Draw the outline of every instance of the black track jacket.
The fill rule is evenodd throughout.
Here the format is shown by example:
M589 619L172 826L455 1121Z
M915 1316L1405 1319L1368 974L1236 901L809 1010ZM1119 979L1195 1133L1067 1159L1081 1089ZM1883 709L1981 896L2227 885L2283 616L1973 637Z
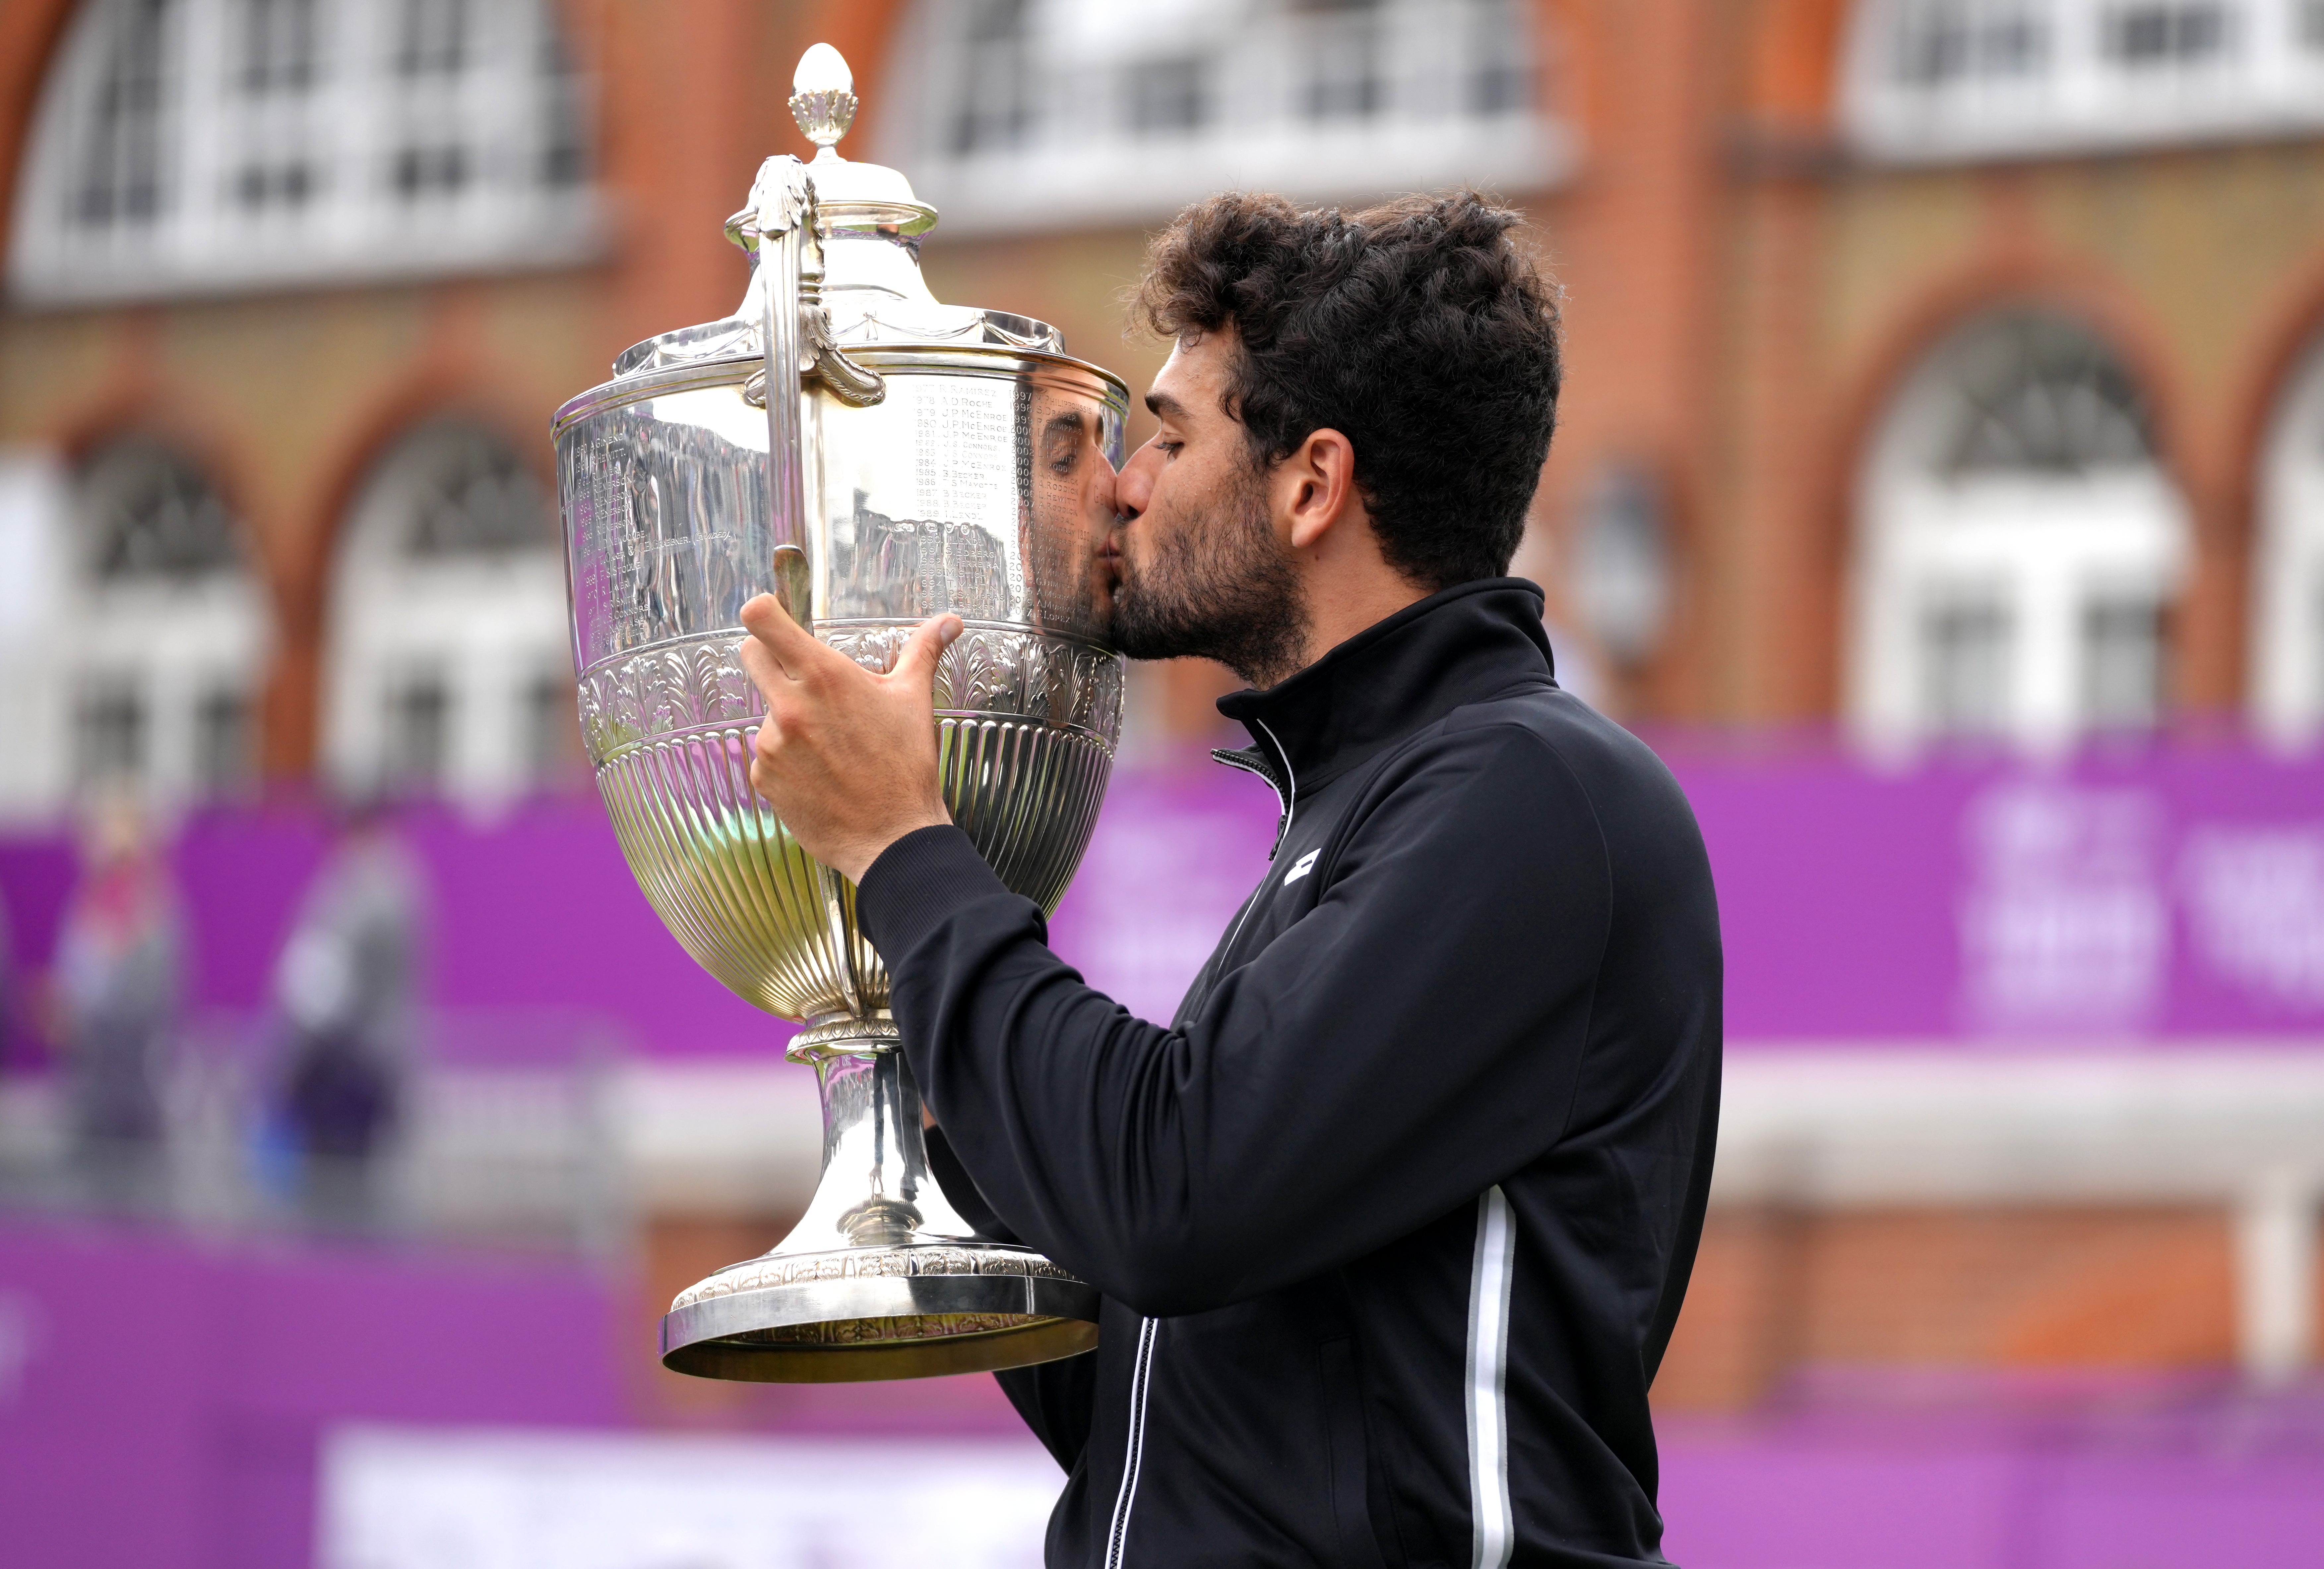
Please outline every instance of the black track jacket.
M1096 1352L1000 1377L1022 1415L1070 1474L1047 1536L1051 1569L1604 1565L1662 1563L1648 1390L1675 1318L1700 1234L1711 1165L1720 1051L1721 951L1710 870L1690 806L1646 747L1554 685L1536 586L1503 578L1446 590L1374 626L1277 686L1222 700L1256 745L1220 757L1268 778L1282 798L1282 828L1270 867L1167 1029L1132 1017L1051 953L1038 909L1008 891L956 828L919 830L885 851L862 881L858 910L890 968L905 1052L945 1132L931 1157L955 1205L996 1237L1023 1239L1100 1288L1106 1300Z

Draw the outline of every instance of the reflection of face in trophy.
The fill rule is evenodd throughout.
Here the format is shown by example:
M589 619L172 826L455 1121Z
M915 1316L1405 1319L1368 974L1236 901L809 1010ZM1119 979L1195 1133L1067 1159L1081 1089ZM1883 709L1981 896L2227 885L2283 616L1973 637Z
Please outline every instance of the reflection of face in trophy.
M805 1024L788 1054L816 1069L825 1102L825 1175L805 1216L774 1252L724 1270L680 1295L662 1326L666 1364L709 1376L788 1382L896 1378L1023 1365L1084 1350L1095 1340L1096 1293L1037 1252L974 1240L927 1170L918 1096L898 1048L884 968L855 925L853 885L806 855L749 785L750 741L763 707L736 659L741 604L770 591L825 643L884 670L919 619L953 610L966 623L937 669L935 697L944 789L952 816L1015 892L1053 909L1088 842L1120 730L1120 664L1098 640L1106 622L1096 562L1111 520L1127 391L1115 376L1065 356L1055 329L1024 317L936 303L919 277L918 245L936 219L898 172L836 156L855 105L844 61L820 44L802 60L790 106L820 156L770 159L728 233L753 254L753 278L736 317L646 340L617 359L614 380L569 402L555 420L584 732L608 812L640 885L678 941L720 980L764 1010Z
M1103 407L1069 390L1036 385L1029 390L1027 408L1031 469L1025 490L1024 553L1033 576L1034 603L1045 624L1103 629L1110 615L1109 583L1098 566L1115 518L1114 467L1107 450L1107 414Z

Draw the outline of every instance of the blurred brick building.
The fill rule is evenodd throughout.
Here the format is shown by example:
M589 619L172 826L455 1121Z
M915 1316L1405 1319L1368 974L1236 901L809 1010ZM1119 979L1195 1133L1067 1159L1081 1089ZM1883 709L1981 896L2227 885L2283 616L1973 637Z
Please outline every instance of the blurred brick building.
M716 224L763 151L798 145L781 103L800 41L828 36L854 60L866 109L849 149L907 167L947 217L927 258L940 294L1055 317L1076 349L1142 375L1156 349L1120 342L1119 298L1150 226L1201 191L1240 182L1338 202L1467 179L1521 203L1567 291L1572 388L1526 557L1605 702L1637 717L1758 726L1842 718L1876 743L1992 731L2043 747L2189 713L2249 714L2295 739L2324 716L2318 366L2324 32L2296 0L1735 0L1720 5L1474 0L1059 6L1014 0L834 5L604 0L23 0L0 23L9 309L1 334L13 518L33 516L42 454L65 509L150 530L156 507L188 512L174 573L235 578L175 607L212 681L161 681L71 652L161 569L50 553L81 627L35 638L21 609L4 635L56 651L49 694L10 727L34 745L0 784L32 806L118 753L189 788L339 761L512 789L539 757L496 755L461 715L549 700L553 649L487 650L509 692L448 691L449 635L361 626L360 602L500 592L476 564L518 552L546 481L540 421L632 338L727 309L742 272ZM333 690L335 638L412 671L394 691ZM392 537L429 493L458 513L416 557Z
M2324 17L2303 0L15 0L0 12L0 218L8 272L0 346L0 810L53 814L84 778L126 771L183 800L318 777L504 800L568 769L570 693L544 427L634 339L731 310L745 272L719 230L763 153L804 151L782 105L798 51L827 39L852 60L865 111L844 151L902 167L945 217L925 258L937 296L1055 321L1073 351L1143 380L1160 351L1120 339L1120 299L1151 228L1187 199L1236 183L1340 203L1467 180L1520 204L1566 291L1569 391L1521 569L1547 583L1563 652L1600 702L1632 720L1757 729L1836 724L1884 757L1960 745L2045 754L2204 719L2303 745L2324 721ZM1748 1401L1794 1361L2212 1364L2250 1344L2236 1215L2205 1188L2094 1179L1998 1197L1942 1185L1836 1207L1746 1197L1721 1212L1665 1395L1698 1404ZM1141 676L1148 739L1207 731L1215 672ZM685 1280L741 1244L706 1219L667 1229Z

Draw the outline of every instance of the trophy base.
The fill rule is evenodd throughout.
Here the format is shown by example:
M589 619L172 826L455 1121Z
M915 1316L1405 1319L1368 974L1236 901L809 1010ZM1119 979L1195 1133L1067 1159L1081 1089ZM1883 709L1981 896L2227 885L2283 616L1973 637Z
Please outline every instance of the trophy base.
M1097 1344L1099 1291L1030 1248L978 1240L928 1170L921 1102L890 1021L843 1015L816 1023L793 1041L788 1055L816 1067L824 1112L825 1161L816 1191L790 1234L770 1253L724 1268L679 1295L660 1325L661 1363L676 1372L732 1381L799 1383L883 1381L1010 1369L1078 1354Z
M729 1381L804 1383L882 1381L1007 1370L1077 1354L1097 1344L1099 1293L1036 1252L991 1243L944 1243L845 1248L817 1253L774 1253L730 1266L683 1293L660 1322L661 1362L674 1372Z

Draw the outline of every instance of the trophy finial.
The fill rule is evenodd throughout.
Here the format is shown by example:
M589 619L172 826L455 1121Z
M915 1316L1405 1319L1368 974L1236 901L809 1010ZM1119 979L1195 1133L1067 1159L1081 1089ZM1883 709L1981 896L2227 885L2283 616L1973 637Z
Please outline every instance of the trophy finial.
M788 105L800 132L820 149L816 161L837 161L835 144L849 132L859 103L853 88L852 74L843 56L830 44L817 41L802 57L796 70Z

